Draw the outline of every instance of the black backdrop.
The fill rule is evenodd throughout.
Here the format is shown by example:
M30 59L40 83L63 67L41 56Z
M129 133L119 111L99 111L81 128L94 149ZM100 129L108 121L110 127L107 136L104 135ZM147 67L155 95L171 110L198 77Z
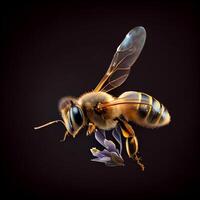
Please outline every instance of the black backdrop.
M1 179L3 193L23 197L80 197L103 198L122 197L137 198L166 197L192 195L197 192L197 180L199 180L199 143L198 118L199 104L198 100L199 78L197 59L198 36L197 5L190 3L165 3L144 1L140 3L132 1L128 3L114 3L50 4L15 4L2 6L1 44L2 42L1 77ZM78 96L94 88L106 70L117 47L130 29L137 25L145 26L147 33L147 38L145 46L128 79L121 87L113 91L112 95L120 95L123 91L133 90L146 92L160 100L169 110L173 119L169 126L154 130L150 130L135 126L135 130L139 140L141 154L146 168L142 173L133 161L128 159L124 151L126 166L117 168L108 168L101 164L90 162L91 156L89 148L98 145L94 138L85 136L85 128L74 141L71 137L64 143L59 142L64 133L64 129L60 124L37 131L32 130L34 126L58 118L57 103L60 97L67 95Z

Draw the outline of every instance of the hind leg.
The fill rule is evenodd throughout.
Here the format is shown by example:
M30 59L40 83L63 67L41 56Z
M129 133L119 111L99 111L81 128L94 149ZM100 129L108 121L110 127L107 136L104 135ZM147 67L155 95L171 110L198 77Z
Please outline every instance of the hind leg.
M138 157L138 141L136 137L137 136L133 136L130 141L129 143L129 138L126 138L126 148L127 154L128 154L130 158L134 159L140 167L143 172L144 170L144 164L141 163L141 157ZM130 144L133 145L134 151L135 152L131 153L130 148Z
M144 170L144 166L141 162L141 158L139 158L137 154L138 154L138 141L134 131L131 125L129 125L127 121L123 120L120 119L121 129L123 135L126 139L126 150L129 157L135 160L140 167L143 172ZM130 147L131 146L132 146L133 152L131 152Z

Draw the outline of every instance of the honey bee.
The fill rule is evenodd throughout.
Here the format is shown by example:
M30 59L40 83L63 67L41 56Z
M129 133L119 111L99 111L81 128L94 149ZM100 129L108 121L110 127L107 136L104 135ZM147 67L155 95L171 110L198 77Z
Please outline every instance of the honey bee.
M59 110L63 120L56 120L34 128L38 129L60 122L65 126L66 130L62 141L65 141L67 136L70 135L74 137L79 133L81 128L87 126L87 135L92 135L97 130L111 130L118 126L120 127L121 133L125 138L126 142L126 150L129 157L135 160L142 170L144 170L144 166L141 162L141 160L138 156L138 141L136 135L130 122L133 122L143 127L150 128L155 128L167 125L170 121L170 114L163 104L151 96L142 92L131 91L125 92L118 97L113 96L107 93L123 84L130 73L131 67L136 61L142 51L146 38L146 32L144 28L140 26L141 27L136 27L129 31L122 42L118 47L109 67L105 74L93 91L83 94L79 98L67 97L62 98L59 102ZM132 151L129 149L131 145Z

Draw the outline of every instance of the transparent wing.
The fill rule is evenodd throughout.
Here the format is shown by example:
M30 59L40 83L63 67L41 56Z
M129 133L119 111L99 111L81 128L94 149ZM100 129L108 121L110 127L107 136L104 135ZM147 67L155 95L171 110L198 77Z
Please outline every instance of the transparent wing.
M145 42L146 36L146 32L144 28L142 27L135 27L128 33L122 42L118 47L116 52L114 55L109 68L108 69L106 73L97 86L94 90L95 92L102 91L108 92L119 86L126 80L130 72L131 67L135 62L139 56L141 52Z

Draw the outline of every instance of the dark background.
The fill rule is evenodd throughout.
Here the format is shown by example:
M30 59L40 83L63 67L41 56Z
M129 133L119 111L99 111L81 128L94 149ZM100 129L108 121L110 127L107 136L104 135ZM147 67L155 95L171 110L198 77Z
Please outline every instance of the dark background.
M197 13L199 7L192 2L163 3L156 1L146 1L139 3L135 1L114 3L50 4L9 4L1 6L1 42L2 46L1 61L1 172L1 194L18 197L56 197L65 199L69 197L111 198L122 197L138 199L193 196L197 191L199 177L199 132L198 128L199 114L199 74L197 56L197 48L199 44ZM144 172L140 171L136 164L123 153L126 165L125 167L109 168L101 164L90 162L91 156L89 149L93 146L98 146L94 138L85 136L86 129L82 130L75 140L69 137L65 144L59 142L64 133L63 125L55 125L35 132L32 127L60 117L57 108L57 103L60 98L66 95L78 96L94 88L105 72L117 47L130 29L138 25L145 26L147 33L147 38L145 46L128 79L121 87L111 93L117 96L126 91L133 90L146 92L160 100L170 111L172 118L170 125L159 129L151 130L135 126L135 130L139 140L140 150L146 168Z

